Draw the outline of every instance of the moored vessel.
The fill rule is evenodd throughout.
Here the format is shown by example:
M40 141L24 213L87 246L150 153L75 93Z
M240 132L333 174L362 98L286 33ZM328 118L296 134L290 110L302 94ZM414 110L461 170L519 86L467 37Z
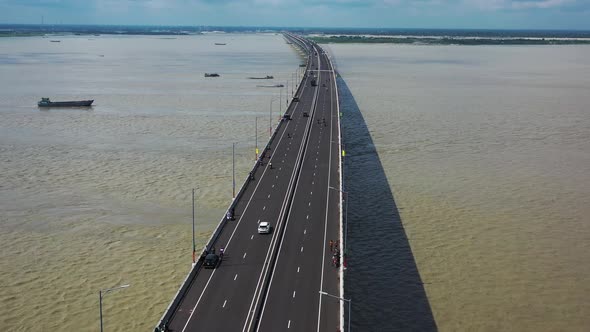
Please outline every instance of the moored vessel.
M50 98L42 98L38 103L38 107L86 107L91 106L94 100L69 101L60 101L54 102L50 101Z

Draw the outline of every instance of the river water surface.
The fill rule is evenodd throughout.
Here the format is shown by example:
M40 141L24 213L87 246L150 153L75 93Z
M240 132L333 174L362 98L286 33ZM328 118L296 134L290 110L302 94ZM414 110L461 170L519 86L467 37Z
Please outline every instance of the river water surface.
M590 46L426 46L358 45L330 45L340 73L354 100L342 98L344 143L348 143L345 182L350 191L350 264L346 295L353 299L353 325L358 330L395 331L399 326L433 328L429 321L432 315L440 331L587 331L590 324L590 153ZM363 125L371 137L362 141ZM378 183L370 183L376 178L386 183L385 190ZM378 159L367 158L375 148ZM397 238L391 239L390 232L399 232Z
M347 293L353 300L353 324L358 331L394 331L404 327L436 327L443 331L566 331L584 331L590 324L590 114L590 48L583 46L492 47L357 45L330 45L345 85L352 93L342 105L345 133L357 133L357 146L346 147L347 188L355 191L350 200L350 262ZM236 153L238 186L254 159L254 123L259 116L258 141L266 143L270 97L279 95L279 89L258 88L247 76L274 75L283 85L302 60L278 35L227 35L168 37L59 37L60 44L41 38L3 38L0 47L0 324L10 331L94 331L98 329L98 289L129 283L130 288L109 294L104 299L105 329L112 331L146 331L152 329L190 268L191 188L197 187L197 243L201 248L231 199L231 143L238 142ZM57 99L96 99L93 109L38 110L35 101L45 96ZM204 79L204 72L219 72L220 78ZM395 242L382 244L392 238L382 230L395 232Z
M148 331L153 328L191 267L191 188L197 188L197 246L201 248L232 199L232 142L236 142L236 175L239 188L254 160L255 118L259 117L258 127L259 145L265 144L268 137L270 99L274 97L273 124L277 117L279 101L285 104L285 90L255 87L261 84L287 84L302 61L297 52L278 35L248 35L215 34L174 38L93 36L51 37L62 41L55 44L41 37L0 39L0 309L0 326L11 331L96 331L99 327L98 289L130 283L130 288L106 295L104 302L104 325L108 331ZM92 109L37 109L36 102L43 96L55 100L96 99ZM275 80L250 80L246 77L273 75ZM204 72L218 72L221 78L204 78Z

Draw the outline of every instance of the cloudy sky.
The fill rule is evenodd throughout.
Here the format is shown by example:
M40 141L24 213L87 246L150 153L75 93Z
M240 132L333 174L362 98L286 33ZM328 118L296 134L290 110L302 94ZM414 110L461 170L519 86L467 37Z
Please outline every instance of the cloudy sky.
M81 24L179 25L260 26L319 27L427 28L475 28L508 29L569 29L590 30L590 0L0 0L0 23L40 23L42 15L46 23Z

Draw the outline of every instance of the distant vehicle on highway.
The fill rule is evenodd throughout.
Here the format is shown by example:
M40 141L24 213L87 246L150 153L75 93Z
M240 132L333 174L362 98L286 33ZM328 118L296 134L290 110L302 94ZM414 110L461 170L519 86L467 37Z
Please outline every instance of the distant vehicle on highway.
M210 253L209 255L208 253L204 260L203 267L207 269L213 269L217 267L220 264L221 260L219 256L213 253Z
M271 228L272 228L269 222L260 222L260 223L258 226L258 233L261 234L268 234L271 232Z
M292 98L292 101L295 102L299 102L299 97L296 96Z
M311 86L317 86L317 82L314 78L312 81L311 79Z
M304 111L303 113L303 117L309 117L309 115L307 111Z

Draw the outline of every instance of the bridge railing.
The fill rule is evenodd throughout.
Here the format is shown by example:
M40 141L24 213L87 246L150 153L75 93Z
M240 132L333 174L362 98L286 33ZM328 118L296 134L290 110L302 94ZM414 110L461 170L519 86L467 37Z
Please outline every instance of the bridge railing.
M163 332L168 331L167 327L169 322L173 317L176 311L196 277L202 267L203 260L201 255L192 267L189 273L176 293L173 299L166 309L159 322L153 331L157 332ZM227 214L235 208L250 182L249 176L242 185L214 231L211 235L204 249L207 253L218 239L224 228L227 222ZM254 175L260 165L259 160L262 160L264 156L270 148L273 141L283 122L281 113L281 119L274 130L258 160L255 161L251 171ZM290 40L294 40L300 48L309 53L304 44L295 38L287 35ZM296 95L300 95L300 90L302 89L304 76L297 90Z

